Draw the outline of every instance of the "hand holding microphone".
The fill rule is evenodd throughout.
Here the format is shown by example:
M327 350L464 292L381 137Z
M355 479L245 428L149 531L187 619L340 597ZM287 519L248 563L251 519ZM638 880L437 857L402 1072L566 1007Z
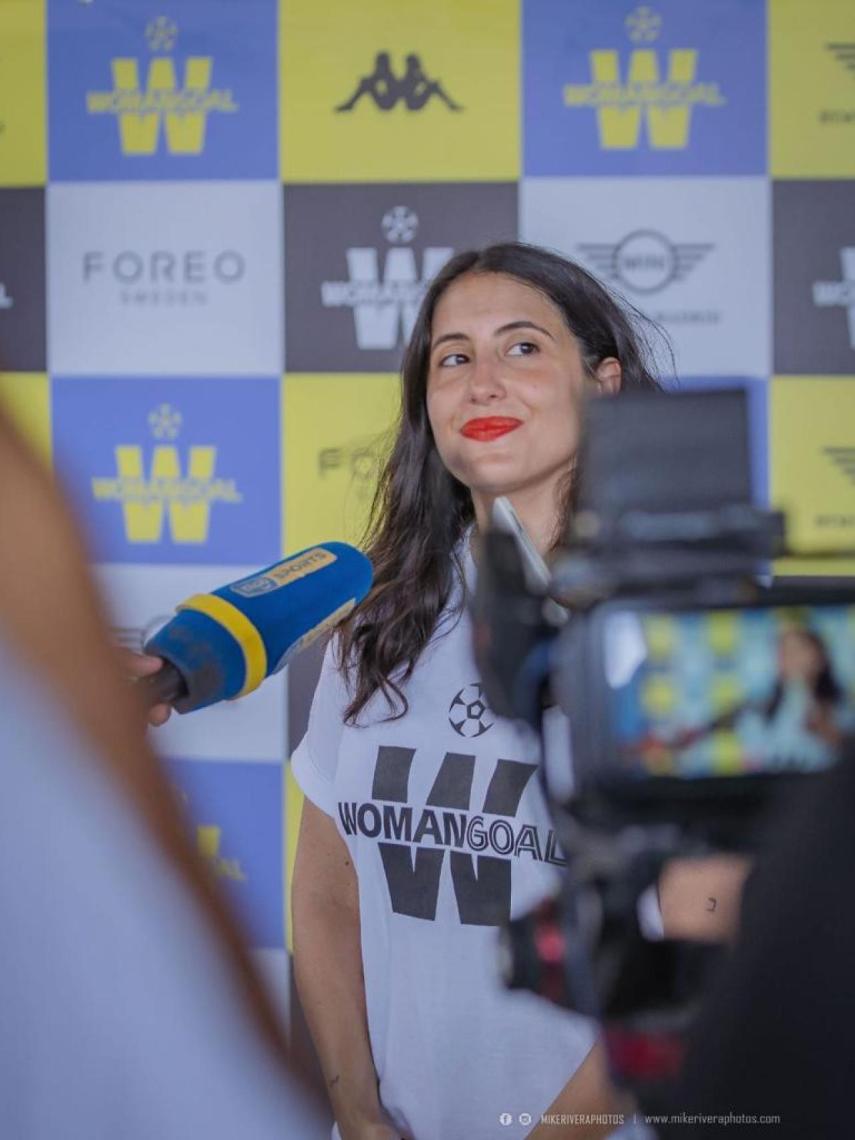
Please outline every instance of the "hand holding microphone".
M268 676L282 669L290 659L345 617L367 595L373 577L370 561L351 545L333 542L309 548L254 574L205 594L194 595L179 606L175 617L146 642L143 655L134 655L132 672L149 705L149 722L161 725L168 717L170 704L182 714L252 692ZM153 664L162 657L162 667Z

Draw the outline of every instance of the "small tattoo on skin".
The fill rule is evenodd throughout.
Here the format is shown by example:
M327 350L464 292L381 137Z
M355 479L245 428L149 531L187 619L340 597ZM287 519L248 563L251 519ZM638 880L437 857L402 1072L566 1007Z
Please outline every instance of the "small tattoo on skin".
M717 905L717 899L711 896L708 899L708 903L706 909L709 912L715 912Z
M339 1082L340 1078L340 1074L336 1074L329 1082L329 1087L333 1087Z

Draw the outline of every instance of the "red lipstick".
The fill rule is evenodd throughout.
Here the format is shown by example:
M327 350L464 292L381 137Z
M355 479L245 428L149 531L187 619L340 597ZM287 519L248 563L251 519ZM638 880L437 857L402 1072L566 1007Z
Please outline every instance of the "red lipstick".
M467 422L462 429L462 434L467 438L479 441L489 441L494 440L516 429L523 424L521 420L512 417L490 416L492 417L475 418Z

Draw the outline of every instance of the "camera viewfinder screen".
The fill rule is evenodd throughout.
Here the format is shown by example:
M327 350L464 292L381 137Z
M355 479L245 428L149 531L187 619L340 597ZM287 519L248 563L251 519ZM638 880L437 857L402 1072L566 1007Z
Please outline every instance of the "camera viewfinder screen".
M794 607L717 610L701 612L617 612L606 615L604 631L605 669L609 698L609 715L622 769L644 776L708 777L822 769L835 760L844 735L855 732L855 605L807 605Z

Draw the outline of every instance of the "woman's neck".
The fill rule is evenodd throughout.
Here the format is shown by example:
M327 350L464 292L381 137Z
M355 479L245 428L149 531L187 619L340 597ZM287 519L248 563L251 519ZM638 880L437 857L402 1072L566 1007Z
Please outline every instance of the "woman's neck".
M559 513L552 496L546 496L540 488L536 494L527 494L523 491L512 493L507 496L520 521L539 553L545 557L553 545L558 527ZM472 496L478 534L483 534L492 526L492 508L497 496L490 496L474 491Z

